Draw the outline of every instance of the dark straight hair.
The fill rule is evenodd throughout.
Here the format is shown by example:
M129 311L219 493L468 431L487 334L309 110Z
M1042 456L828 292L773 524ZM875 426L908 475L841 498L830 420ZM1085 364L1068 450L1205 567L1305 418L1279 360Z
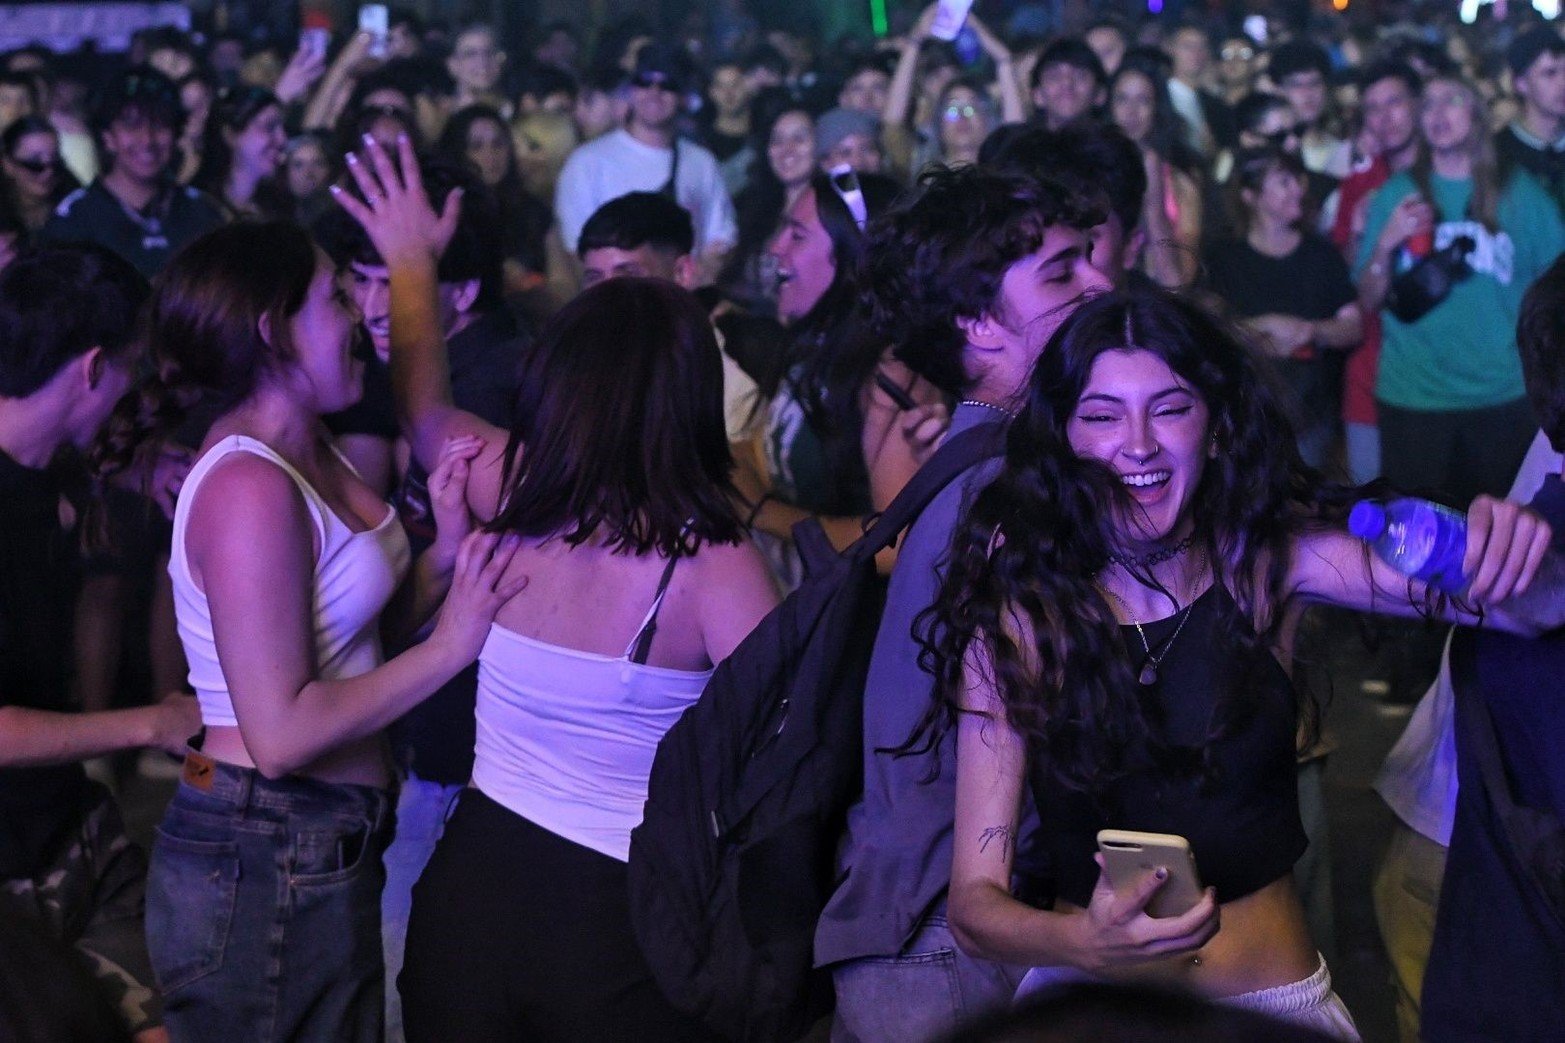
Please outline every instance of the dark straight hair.
M657 279L615 278L586 289L550 319L524 363L513 428L505 456L501 510L488 528L537 538L558 536L574 546L596 538L615 550L637 555L654 552L667 556L694 552L703 542L737 543L741 533L730 475L732 461L724 427L720 352L707 314L693 295L672 283Z

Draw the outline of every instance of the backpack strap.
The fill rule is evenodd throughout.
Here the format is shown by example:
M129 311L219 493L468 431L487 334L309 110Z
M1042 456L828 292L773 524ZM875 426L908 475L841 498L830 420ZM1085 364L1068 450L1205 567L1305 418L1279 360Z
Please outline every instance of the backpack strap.
M1477 666L1478 633L1470 628L1456 627L1448 654L1455 693L1456 725L1460 737L1481 771L1479 780L1458 779L1462 787L1480 783L1499 823L1510 852L1554 916L1557 926L1565 926L1565 823L1549 811L1517 805L1502 759L1502 748L1485 700Z
M949 484L975 465L1003 454L1006 426L999 422L988 422L951 436L920 469L862 536L846 552L859 557L870 557L894 543L900 534L913 523L935 497Z

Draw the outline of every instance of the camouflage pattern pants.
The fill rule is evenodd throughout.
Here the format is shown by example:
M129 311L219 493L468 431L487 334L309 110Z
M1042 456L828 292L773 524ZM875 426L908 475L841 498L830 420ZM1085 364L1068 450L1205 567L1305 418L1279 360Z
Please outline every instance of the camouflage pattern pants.
M43 923L52 935L73 946L84 958L91 975L133 1034L161 1024L161 1008L145 943L143 913L146 860L142 851L127 837L117 807L106 792L94 786L79 825L50 864L31 879L0 879L0 901L9 913L29 916Z

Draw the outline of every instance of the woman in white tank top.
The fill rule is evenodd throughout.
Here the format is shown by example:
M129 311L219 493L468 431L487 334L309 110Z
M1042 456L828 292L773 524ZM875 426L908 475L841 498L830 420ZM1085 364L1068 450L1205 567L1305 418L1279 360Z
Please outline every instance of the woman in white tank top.
M704 1028L674 1011L658 991L630 933L625 865L630 830L639 822L655 744L702 689L707 676L777 601L770 577L736 515L722 408L720 355L709 320L695 298L668 281L615 278L586 291L551 319L524 360L513 432L503 431L453 407L436 305L436 261L456 222L455 194L442 215L432 213L405 141L400 158L406 184L378 148L355 171L369 205L340 193L337 198L365 226L391 273L393 382L413 452L429 464L451 438L482 438L467 484L467 504L491 529L523 537L506 577L526 583L499 611L480 655L475 773L414 893L405 967L399 979L407 1040L704 1040Z
M461 495L476 439L449 442L430 468L442 538L409 570L407 543L392 512L333 450L320 415L347 407L361 394L362 369L349 352L359 318L338 288L329 258L295 225L268 223L227 226L190 245L165 271L152 303L149 341L161 375L146 397L156 406L167 393L201 397L222 407L178 500L170 560L178 624L206 727L202 749L189 751L180 786L154 839L147 903L147 937L174 1038L379 1040L382 1015L379 923L380 855L390 830L387 759L380 731L475 658L495 611L520 584L502 577L519 540L472 534ZM428 639L382 665L381 626L420 627L444 597L445 605Z

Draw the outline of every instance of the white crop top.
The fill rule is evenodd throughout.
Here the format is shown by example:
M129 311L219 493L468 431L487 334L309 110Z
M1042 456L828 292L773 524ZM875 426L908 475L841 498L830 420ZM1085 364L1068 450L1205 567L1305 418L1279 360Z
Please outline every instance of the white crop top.
M275 463L296 482L320 538L320 551L313 578L314 633L319 674L322 679L341 679L365 673L380 664L382 658L377 617L408 570L410 555L407 539L389 504L386 517L374 529L354 533L295 468L268 446L250 437L233 435L215 444L192 468L177 498L169 566L179 633L189 666L189 682L198 699L204 726L237 726L228 684L217 656L208 600L192 579L185 551L185 535L192 505L204 478L221 459L234 452L248 452Z
M662 597L661 591L635 640L621 657L610 657L546 644L493 623L480 655L476 712L477 730L472 784L499 804L557 835L623 862L628 860L630 833L642 820L652 762L658 742L702 691L712 671L688 671L644 665L633 660L639 645L643 656Z

